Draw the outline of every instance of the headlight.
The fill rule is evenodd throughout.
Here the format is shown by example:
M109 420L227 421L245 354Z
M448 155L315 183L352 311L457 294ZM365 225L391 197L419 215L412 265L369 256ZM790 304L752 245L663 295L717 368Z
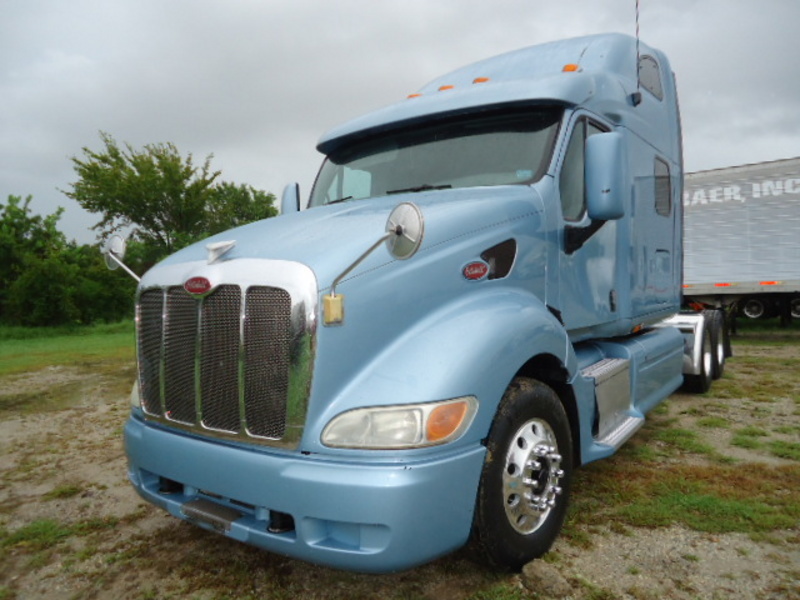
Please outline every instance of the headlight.
M477 409L478 403L475 397L470 396L439 402L422 404L380 407L360 408L343 413L332 419L324 429L321 440L324 445L331 447L369 449L386 449L415 448L445 443L455 440L463 434L471 423Z

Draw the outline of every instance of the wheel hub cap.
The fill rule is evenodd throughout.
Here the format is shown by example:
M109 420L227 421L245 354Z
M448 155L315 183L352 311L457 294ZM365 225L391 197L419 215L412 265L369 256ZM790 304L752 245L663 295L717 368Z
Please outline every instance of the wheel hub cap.
M526 535L534 532L544 523L562 491L558 484L564 473L560 467L562 458L558 451L557 442L553 431L546 422L539 420L531 420L521 427L513 437L505 459L505 467L503 477L503 488L505 512L509 522L516 531Z

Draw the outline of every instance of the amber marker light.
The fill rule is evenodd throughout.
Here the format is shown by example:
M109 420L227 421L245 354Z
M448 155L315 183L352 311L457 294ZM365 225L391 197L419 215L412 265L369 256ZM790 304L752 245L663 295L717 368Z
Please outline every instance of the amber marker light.
M759 285L766 286L779 285L782 283L779 281L763 281L759 283L761 284Z
M428 418L426 430L426 435L429 442L435 442L446 439L458 431L461 426L468 411L468 402L465 400L439 406L432 411Z
M412 93L407 96L408 99L417 98L422 96L422 94L420 93Z
M483 83L490 81L490 78L486 77L478 77L474 79L472 83L474 84Z
M453 88L456 86L452 85L443 85L438 88L438 91L443 91L455 89Z
M565 72L576 72L580 70L580 68L578 64L567 64L563 66L562 71Z
M731 287L731 283L715 283L714 286L717 287Z

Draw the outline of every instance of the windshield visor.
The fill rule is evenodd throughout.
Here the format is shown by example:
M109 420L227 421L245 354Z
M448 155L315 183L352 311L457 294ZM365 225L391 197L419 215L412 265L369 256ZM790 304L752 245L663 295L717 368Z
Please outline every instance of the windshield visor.
M324 161L311 195L310 207L399 193L440 189L532 183L540 178L547 169L563 108L538 106L500 110L460 116L423 125L395 130L342 147Z

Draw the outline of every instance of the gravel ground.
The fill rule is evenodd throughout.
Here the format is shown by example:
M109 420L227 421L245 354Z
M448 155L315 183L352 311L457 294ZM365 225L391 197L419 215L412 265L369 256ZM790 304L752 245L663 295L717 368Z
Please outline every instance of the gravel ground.
M128 411L126 397L106 398L109 381L80 373L77 369L54 369L4 380L0 395L49 389L64 384L81 385L75 404L52 412L10 416L0 422L0 527L7 531L0 552L0 600L21 600L69 598L229 598L205 578L180 568L189 561L217 560L226 567L213 575L225 587L236 569L243 570L251 598L311 597L315 598L408 597L436 600L536 598L568 598L597 600L714 599L800 599L800 528L778 531L755 541L745 534L708 534L677 526L654 529L592 527L588 549L559 538L550 560L539 561L523 575L498 578L459 553L408 573L376 577L345 574L269 555L190 527L141 502L127 483L120 432ZM674 395L659 418L677 419L681 426L694 427L699 416L697 406L709 406L737 425L757 420L760 427L776 422L787 440L797 442L800 420L800 384L795 377L785 395L754 409L752 399ZM758 450L730 446L730 431L712 430L703 439L736 460L743 470L795 463ZM45 520L83 525L48 545L37 538L14 543L11 536L31 524ZM800 357L800 348L792 346L778 350L791 362ZM744 349L740 355L756 359L763 348ZM736 360L729 362L728 372L736 374ZM687 461L706 459L686 456Z

